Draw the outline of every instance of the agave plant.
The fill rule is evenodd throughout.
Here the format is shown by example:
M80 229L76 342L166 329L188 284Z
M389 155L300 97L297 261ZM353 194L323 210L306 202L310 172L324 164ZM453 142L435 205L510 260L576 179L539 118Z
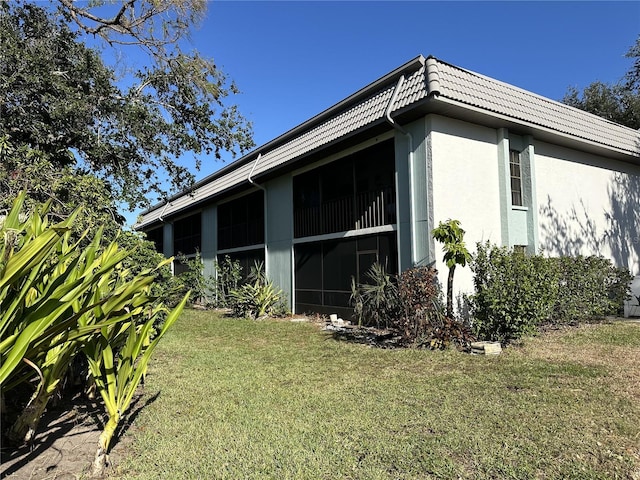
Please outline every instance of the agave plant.
M255 319L270 315L276 312L283 298L283 291L277 287L272 280L268 279L265 273L261 262L256 262L250 273L248 278L249 282L229 292L229 303L233 314L237 316Z

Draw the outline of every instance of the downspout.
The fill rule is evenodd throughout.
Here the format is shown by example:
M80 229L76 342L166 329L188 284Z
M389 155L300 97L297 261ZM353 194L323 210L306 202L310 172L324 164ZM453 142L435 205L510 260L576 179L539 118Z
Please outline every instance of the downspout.
M258 184L251 178L258 163L260 159L262 154L260 152L258 156L256 159L247 179L251 184L261 189L266 192L266 188L261 185Z
M249 174L247 180L253 185L265 192L264 197L264 213L263 213L265 233L265 250L266 250L267 241L267 237L266 233L267 229L267 191L265 187L255 182L252 178L255 169L262 155L263 154L259 153ZM265 263L264 261L265 275L268 271L268 266L267 264L268 260L268 256L265 251Z
M385 112L385 118L388 123L398 131L407 137L408 143L409 180L410 210L410 226L411 248L411 265L415 267L415 253L416 245L415 235L416 227L415 229L414 184L413 151L413 136L399 125L392 119L390 114L405 79L403 74L399 79Z
M160 216L158 217L161 223L164 223L164 217L163 217L167 207L168 207L170 203L171 202L167 201L166 202L161 213L160 212Z

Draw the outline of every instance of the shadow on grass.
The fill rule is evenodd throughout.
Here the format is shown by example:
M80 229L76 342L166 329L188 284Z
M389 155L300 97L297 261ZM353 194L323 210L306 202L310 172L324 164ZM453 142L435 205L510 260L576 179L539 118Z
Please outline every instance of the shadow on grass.
M367 345L371 347L390 349L407 347L406 339L398 332L393 330L382 330L370 327L350 326L341 326L329 331L331 338L336 341Z

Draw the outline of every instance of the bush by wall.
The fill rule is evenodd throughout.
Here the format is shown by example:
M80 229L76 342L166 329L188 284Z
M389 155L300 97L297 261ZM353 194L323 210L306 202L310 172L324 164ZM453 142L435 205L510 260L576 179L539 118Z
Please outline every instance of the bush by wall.
M381 265L375 263L367 274L370 284L358 285L352 280L352 303L357 321L360 325L391 329L401 333L405 345L435 349L443 349L452 344L466 349L472 339L470 330L457 320L446 316L443 302L442 293L435 269L430 267L417 267L409 269L396 277L388 274Z
M484 339L507 343L524 335L534 333L540 325L550 322L557 325L566 324L618 314L628 293L628 286L632 277L627 270L615 267L610 260L600 257L571 257L549 258L538 255L529 255L502 247L493 246L488 243L479 243L471 265L474 276L475 293L471 298L471 310L475 332Z
M284 292L279 288L267 277L262 263L257 263L252 269L247 282L237 288L230 291L227 300L234 316L254 319L258 319L267 316L281 316L289 313L286 304Z
M502 247L493 246L488 243L477 243L477 251L470 266L474 274L475 293L472 298L472 315L474 319L474 331L483 339L507 343L524 335L534 333L538 325L550 318L558 295L558 275L557 264L539 255L528 255Z
M615 267L610 260L601 257L587 256L553 258L549 260L557 263L559 282L558 295L551 318L551 322L564 324L584 320L601 318L607 315L614 315L619 313L628 294L628 286L632 278L628 270Z

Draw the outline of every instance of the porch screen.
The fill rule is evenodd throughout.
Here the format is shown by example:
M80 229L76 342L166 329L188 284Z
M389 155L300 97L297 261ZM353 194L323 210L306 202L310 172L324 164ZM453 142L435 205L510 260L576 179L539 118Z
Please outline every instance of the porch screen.
M196 250L200 250L201 246L201 215L200 212L192 215L175 221L173 226L174 242L174 255L192 255L196 253Z
M218 249L221 250L256 245L264 243L264 195L262 191L258 191L226 203L220 204L217 209L218 215Z
M355 238L298 244L295 248L295 311L299 313L307 312L330 313L337 313L348 319L351 314L350 298L352 277L361 283L367 280L366 273L376 261L382 263L390 273L397 273L397 260L396 233L389 233Z
M388 140L305 173L296 176L293 181L294 199L294 234L296 238L368 228L396 223L395 190L394 174L395 168L394 145L393 140Z

